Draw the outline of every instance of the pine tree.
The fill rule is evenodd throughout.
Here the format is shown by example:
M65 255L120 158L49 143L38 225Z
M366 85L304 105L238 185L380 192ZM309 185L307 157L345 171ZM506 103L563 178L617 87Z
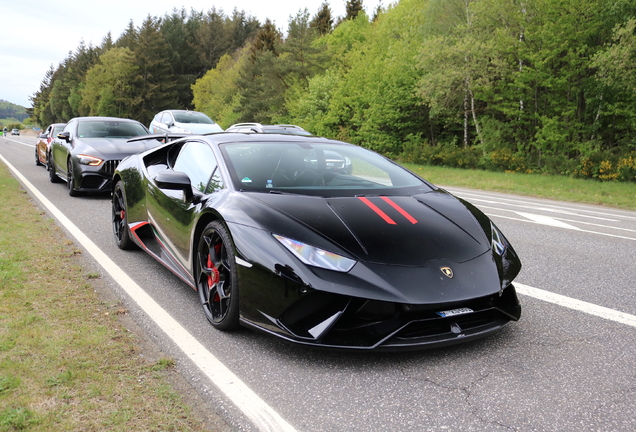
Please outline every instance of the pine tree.
M174 77L171 70L171 65L168 58L170 47L159 30L160 20L149 16L144 22L139 30L138 39L134 51L137 70L137 76L134 81L134 98L131 102L133 117L144 124L149 124L155 114L160 111L171 108L178 108L178 101Z
M323 35L327 34L331 32L333 28L333 20L331 10L328 2L324 1L309 25L316 30L318 34Z
M355 19L361 11L363 11L363 0L347 0L346 5L346 9L345 7L346 13L345 20Z

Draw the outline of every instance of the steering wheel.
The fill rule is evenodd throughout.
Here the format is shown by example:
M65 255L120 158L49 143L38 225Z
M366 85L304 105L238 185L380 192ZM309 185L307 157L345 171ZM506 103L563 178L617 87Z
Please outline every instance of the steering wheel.
M335 175L335 173L330 170L324 170L319 173L317 178L313 181L313 186L325 186L329 184L333 179Z

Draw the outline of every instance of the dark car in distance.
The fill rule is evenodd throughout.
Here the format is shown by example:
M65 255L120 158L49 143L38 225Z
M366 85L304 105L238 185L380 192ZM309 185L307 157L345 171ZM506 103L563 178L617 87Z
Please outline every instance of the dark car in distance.
M36 165L40 166L40 165L48 167L48 160L50 151L50 147L53 140L65 127L66 123L55 123L48 126L46 130L38 136L38 142L36 143L35 156L35 161Z
M488 217L472 205L431 184L384 157L360 147L319 137L282 134L221 133L212 135L184 137L122 160L113 177L112 222L116 244L122 249L141 247L198 292L205 316L213 326L223 331L245 326L300 344L335 349L374 350L408 350L462 343L495 333L511 320L518 320L522 311L512 282L522 265L511 244ZM335 171L327 166L327 154L351 161L350 172Z
M66 181L69 194L75 196L82 192L110 192L113 173L120 161L126 157L149 149L161 144L157 139L140 140L130 143L126 141L133 137L148 135L148 131L144 125L135 120L110 117L79 117L70 120L52 142L49 157L49 174L51 182Z

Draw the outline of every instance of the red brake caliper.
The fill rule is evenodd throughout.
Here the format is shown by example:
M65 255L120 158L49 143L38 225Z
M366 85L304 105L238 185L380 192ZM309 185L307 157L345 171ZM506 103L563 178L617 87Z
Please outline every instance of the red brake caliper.
M213 265L210 254L208 256L206 266L211 269L211 273L207 276L208 288L210 291L219 280L219 272L217 268ZM213 301L218 301L221 299L216 291Z

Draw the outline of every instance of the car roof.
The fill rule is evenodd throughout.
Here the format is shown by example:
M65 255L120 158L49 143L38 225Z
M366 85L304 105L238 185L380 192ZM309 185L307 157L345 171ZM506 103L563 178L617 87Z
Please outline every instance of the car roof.
M220 132L199 136L208 141L221 144L249 142L273 142L277 143L290 142L314 142L319 141L323 143L329 143L347 145L354 145L340 141L332 140L322 137L311 135L274 134L249 134L237 132ZM195 137L191 135L190 138Z
M91 116L88 116L84 117L76 117L71 120L86 121L120 121L129 122L140 123L139 121L125 118L109 117Z
M171 109L167 110L160 111L162 112L173 112L171 113L180 112L187 112L196 113L200 113L202 112L192 110L176 109Z

